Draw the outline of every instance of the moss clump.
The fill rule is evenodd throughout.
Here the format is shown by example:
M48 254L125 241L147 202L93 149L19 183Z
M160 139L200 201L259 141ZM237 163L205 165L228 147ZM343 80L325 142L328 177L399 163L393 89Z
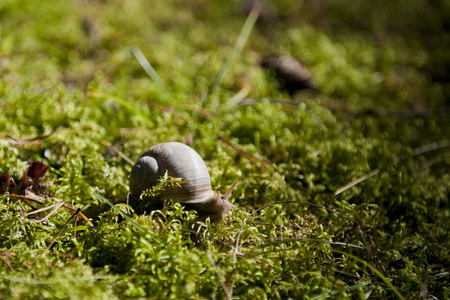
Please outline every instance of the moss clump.
M264 3L259 17L241 53L235 44L250 9L238 1L153 1L150 10L148 1L55 2L11 0L0 3L0 174L8 171L10 187L3 188L0 200L0 299L153 297L162 298L320 299L326 297L357 298L369 293L372 300L391 297L420 298L426 281L428 298L449 299L448 275L449 221L449 95L448 12L446 1L387 2L373 3L332 0L326 6L316 1L303 1L301 5L279 1ZM151 146L168 140L189 143L204 159L210 172L213 190L226 191L235 180L241 180L230 199L238 207L227 214L225 221L217 224L198 221L194 212L185 211L181 205L171 203L142 215L126 204L130 166L124 157L134 160ZM264 56L284 52L302 61L311 73L318 90L287 94L270 71L259 66ZM50 167L40 183L48 189L46 193L32 193L19 184L31 160L43 162ZM162 81L154 80L147 74L149 66L135 58L138 48ZM83 219L84 214L93 219L91 223Z

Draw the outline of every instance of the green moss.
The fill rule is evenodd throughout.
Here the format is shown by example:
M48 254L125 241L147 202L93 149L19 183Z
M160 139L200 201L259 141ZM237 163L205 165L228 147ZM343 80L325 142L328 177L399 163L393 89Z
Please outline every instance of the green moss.
M27 215L33 209L23 201L6 193L0 196L0 299L107 298L201 298L284 299L358 298L370 291L372 299L383 299L400 294L407 299L421 297L426 271L429 297L448 298L449 206L449 164L448 71L449 67L446 1L416 1L413 6L402 1L373 3L332 0L326 5L312 0L294 4L283 1L267 2L244 48L205 103L205 96L231 54L248 12L241 1L155 1L59 2L10 0L0 3L0 173L9 172L16 184L8 192L23 195L18 186L30 160L42 161L51 167L43 180L49 187L50 197L39 197L42 204L30 202L37 210L63 201L93 219L94 227L72 218L74 212L61 207L45 222L38 222L53 210ZM134 161L149 147L167 141L188 142L205 160L211 175L212 189L225 192L236 179L240 181L229 200L237 206L221 223L197 222L196 213L185 211L180 204L168 202L161 209L144 214L126 205L130 165L115 149ZM258 66L265 54L274 52L288 53L302 61L312 73L319 90L288 95L269 71ZM137 46L168 87L151 79L133 54ZM105 196L115 207L111 208L98 194ZM381 272L377 276L369 266Z

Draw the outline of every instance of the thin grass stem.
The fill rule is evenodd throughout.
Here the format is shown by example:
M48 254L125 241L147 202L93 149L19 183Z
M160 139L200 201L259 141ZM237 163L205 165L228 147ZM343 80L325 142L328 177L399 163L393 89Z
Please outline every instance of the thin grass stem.
M145 71L151 78L152 80L160 86L170 91L171 91L171 89L163 80L157 73L148 61L142 52L139 47L134 46L131 49L132 54L135 56L139 63Z
M217 76L212 84L208 90L204 98L204 106L207 107L210 101L210 96L222 82L224 77L228 71L235 60L241 52L252 30L255 23L258 18L261 8L259 3L256 0L242 28L239 36L233 50L227 58L227 59L222 66Z

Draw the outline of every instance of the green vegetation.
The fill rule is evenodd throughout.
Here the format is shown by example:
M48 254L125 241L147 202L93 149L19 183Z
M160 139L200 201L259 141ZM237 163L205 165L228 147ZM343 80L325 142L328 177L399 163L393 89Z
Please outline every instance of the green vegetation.
M393 299L450 299L449 277L450 119L449 1L350 1L266 1L255 25L245 1L208 1L204 0L168 1L40 1L8 0L0 2L0 174L8 172L15 184L5 174L0 184L0 299L105 299L142 297L160 299L326 299ZM229 200L237 206L220 223L197 222L195 212L185 211L180 204L168 202L162 210L139 216L126 203L131 165L125 158L135 161L149 146L168 141L186 142L203 157L210 171L213 189L225 192L236 179L240 181ZM318 89L289 94L260 61L270 53L288 53L308 66ZM35 178L32 194L19 186L30 161L39 161L49 166L44 178ZM92 219L86 223L78 212ZM49 210L29 214L52 205Z

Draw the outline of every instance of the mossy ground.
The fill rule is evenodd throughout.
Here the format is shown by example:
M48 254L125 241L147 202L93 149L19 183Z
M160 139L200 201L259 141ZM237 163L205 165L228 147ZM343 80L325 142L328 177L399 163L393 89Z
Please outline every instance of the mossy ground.
M428 298L449 299L449 231L450 143L449 6L447 1L383 1L369 4L365 1L267 1L241 53L232 52L249 10L243 1L81 1L34 1L10 0L0 2L0 174L6 171L19 183L30 159L50 165L44 181L51 184L51 196L34 205L37 209L63 201L87 214L97 208L93 227L73 219L64 226L74 212L61 208L45 222L37 222L51 211L26 216L32 209L6 192L0 199L0 299L84 298L101 299L136 297L162 298L319 299L323 297L384 299L401 296L408 299L421 299L425 284ZM237 206L222 223L197 222L194 215L175 203L149 215L136 216L125 204L131 165L110 147L115 147L134 161L148 147L166 141L188 142L207 162L214 190L226 191L235 180L241 180L230 198ZM258 65L265 53L287 53L301 60L311 70L318 91L292 94L283 91L271 72ZM150 78L136 58L139 49L165 83ZM215 79L232 53L238 54L217 88L211 91ZM118 210L133 217L124 220ZM104 199L116 205L110 209Z

